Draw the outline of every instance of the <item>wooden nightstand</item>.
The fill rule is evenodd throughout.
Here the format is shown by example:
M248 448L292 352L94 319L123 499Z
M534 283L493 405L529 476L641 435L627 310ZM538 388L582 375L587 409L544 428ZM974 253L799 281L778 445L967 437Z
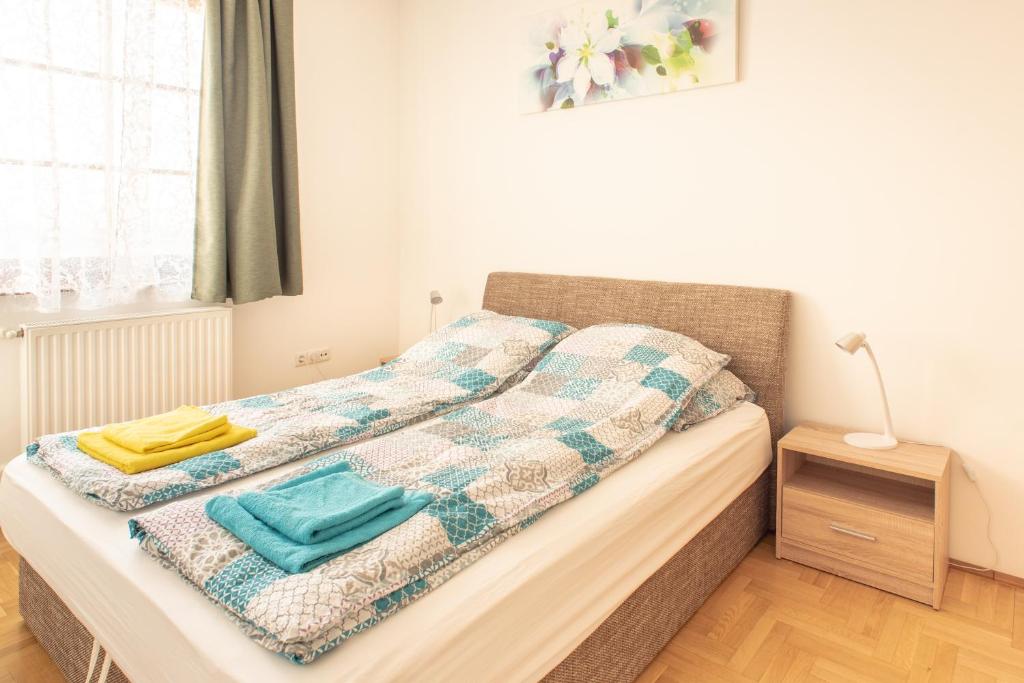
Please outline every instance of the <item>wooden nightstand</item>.
M778 444L776 557L788 559L940 608L948 567L949 471L951 452L949 448L902 442L893 450L865 450L845 444L842 430L819 425L802 425L789 432Z

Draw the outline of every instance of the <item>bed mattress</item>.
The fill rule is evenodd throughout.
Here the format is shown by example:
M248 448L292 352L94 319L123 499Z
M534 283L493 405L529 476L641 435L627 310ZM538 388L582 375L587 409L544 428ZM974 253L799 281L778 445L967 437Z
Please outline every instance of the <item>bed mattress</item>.
M622 601L758 478L772 459L768 420L761 408L747 404L682 433L670 432L641 457L588 492L550 511L528 530L512 538L424 598L308 666L295 665L252 644L219 608L135 546L128 538L127 521L131 514L102 509L77 497L22 456L8 464L0 481L0 524L10 543L61 596L73 613L98 638L127 676L138 681L193 681L538 680L583 641ZM245 479L250 483L275 477L300 466L301 462Z

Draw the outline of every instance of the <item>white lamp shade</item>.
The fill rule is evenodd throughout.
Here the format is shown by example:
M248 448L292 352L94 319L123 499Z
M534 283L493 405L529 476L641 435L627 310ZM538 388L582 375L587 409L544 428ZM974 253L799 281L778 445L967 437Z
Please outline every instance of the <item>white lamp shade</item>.
M845 335L835 342L836 346L848 353L853 354L863 346L866 340L866 334L857 332L852 332Z

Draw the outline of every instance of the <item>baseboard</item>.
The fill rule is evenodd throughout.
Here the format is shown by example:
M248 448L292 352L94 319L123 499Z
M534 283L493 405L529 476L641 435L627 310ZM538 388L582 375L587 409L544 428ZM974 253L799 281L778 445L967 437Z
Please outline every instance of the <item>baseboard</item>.
M1019 577L1001 572L995 571L993 573L993 578L997 581L1020 589L1024 589L1024 578Z
M949 563L957 569L976 575L985 577L1017 588L1024 589L1024 578L993 570L980 567L971 563L956 560L951 558Z

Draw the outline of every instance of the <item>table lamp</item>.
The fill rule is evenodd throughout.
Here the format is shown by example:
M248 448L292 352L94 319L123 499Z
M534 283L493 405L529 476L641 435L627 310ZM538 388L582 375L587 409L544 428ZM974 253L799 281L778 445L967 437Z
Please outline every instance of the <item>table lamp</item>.
M893 433L892 421L886 393L878 364L864 333L849 333L836 341L836 346L853 356L859 349L864 348L872 363L879 386L884 414L884 433L849 433L844 436L844 440L847 444L861 448L879 450L891 449L897 446L898 442Z

